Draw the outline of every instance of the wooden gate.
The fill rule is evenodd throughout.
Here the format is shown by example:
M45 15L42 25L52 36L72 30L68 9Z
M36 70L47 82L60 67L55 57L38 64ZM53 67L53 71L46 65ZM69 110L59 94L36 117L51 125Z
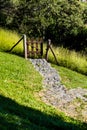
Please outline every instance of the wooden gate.
M8 49L8 52L12 51L14 48L15 47L20 43L20 41L24 40L23 41L23 50L25 59L27 59L29 57L37 58L37 55L39 59L40 58L43 56L43 40L41 39L33 40L35 39L30 39L26 40L26 35L24 34L18 42L14 45L12 47L9 51ZM45 59L48 60L48 53L49 49L50 49L57 63L58 64L56 56L51 46L51 41L49 38L46 51Z
M28 39L26 43L27 45L27 57L42 57L43 53L43 40L41 39L33 40L35 39Z

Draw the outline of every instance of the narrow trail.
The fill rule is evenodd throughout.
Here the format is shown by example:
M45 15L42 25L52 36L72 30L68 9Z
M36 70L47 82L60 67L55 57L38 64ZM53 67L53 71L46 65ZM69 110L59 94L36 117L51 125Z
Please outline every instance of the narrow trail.
M42 75L43 79L43 89L40 93L41 99L46 103L60 109L61 110L65 112L69 115L70 114L72 116L77 116L77 113L79 113L74 110L78 107L79 107L80 107L81 103L84 105L85 105L85 114L84 111L82 115L81 114L81 112L79 116L83 116L85 117L83 117L86 122L87 120L87 116L86 118L87 112L87 89L78 88L74 89L72 89L68 90L62 83L61 85L61 79L57 71L53 68L51 66L45 59L29 59L32 63L37 71ZM78 106L77 105L75 100L77 100L78 99L80 101L79 106ZM73 106L72 104L73 101Z

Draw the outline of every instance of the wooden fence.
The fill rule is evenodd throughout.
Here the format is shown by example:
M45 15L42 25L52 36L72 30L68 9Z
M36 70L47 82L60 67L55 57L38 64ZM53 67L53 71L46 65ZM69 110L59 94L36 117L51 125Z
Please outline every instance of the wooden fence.
M40 38L35 40L36 39L27 39L25 34L24 34L17 43L13 46L12 47L9 51L9 52L12 51L23 39L23 51L25 59L27 59L29 57L38 57L36 56L41 57L43 56L43 40L41 39Z
M40 59L43 55L43 40L41 39L35 39L37 40L33 39L27 39L25 33L20 40L9 50L9 52L13 50L15 46L16 46L21 42L19 41L23 40L23 51L25 59L27 59L29 57L33 57L33 58L38 56ZM48 60L48 52L50 49L57 63L58 64L56 56L51 46L51 41L49 38L47 45L45 57L46 60Z

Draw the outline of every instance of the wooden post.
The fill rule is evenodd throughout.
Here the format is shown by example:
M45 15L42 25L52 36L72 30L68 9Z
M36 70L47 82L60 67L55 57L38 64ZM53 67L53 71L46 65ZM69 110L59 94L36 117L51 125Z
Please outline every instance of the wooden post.
M51 46L49 45L51 51L54 57L57 64L58 66L58 62L55 54Z
M50 47L51 41L49 38L47 45L45 58L48 62L48 52Z
M24 36L23 41L24 52L24 56L26 60L27 58L27 46L26 39L26 35L24 33L23 38Z
M55 54L51 46L51 40L49 38L46 51L46 57L45 57L47 61L48 59L48 53L49 49L50 49L55 59L57 64L58 64L58 62Z
M40 49L41 47L41 58L43 55L43 42L41 38Z

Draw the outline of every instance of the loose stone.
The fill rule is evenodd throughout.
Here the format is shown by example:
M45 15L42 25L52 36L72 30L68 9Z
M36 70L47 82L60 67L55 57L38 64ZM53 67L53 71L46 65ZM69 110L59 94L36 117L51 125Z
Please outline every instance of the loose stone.
M59 75L55 69L51 67L51 65L44 59L29 59L32 63L36 69L43 77L43 88L45 88L45 90L43 92L42 100L54 106L59 106L61 109L61 106L65 106L64 107L74 100L74 99L79 98L84 101L86 102L87 101L87 90L85 89L79 88L67 90L65 86L61 84L61 79ZM84 96L85 94L86 96Z

